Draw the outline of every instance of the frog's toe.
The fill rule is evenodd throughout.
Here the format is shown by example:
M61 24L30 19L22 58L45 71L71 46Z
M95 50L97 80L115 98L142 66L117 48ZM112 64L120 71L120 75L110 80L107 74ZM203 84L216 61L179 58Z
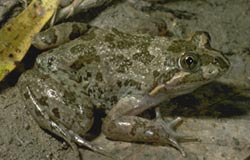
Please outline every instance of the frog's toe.
M199 141L199 139L194 137L185 135L181 135L176 133L177 134L172 135L171 134L168 138L170 145L176 148L182 155L183 156L184 156L185 158L186 154L183 148L179 143L180 141L182 142L187 141L185 142L190 141Z
M169 134L167 138L168 141L170 145L176 148L182 155L183 156L184 156L185 158L186 154L184 150L180 144L178 143L181 142L193 141L197 141L200 140L192 136L185 135L178 133L173 130L168 129L166 132L170 133Z
M175 130L183 123L183 119L180 117L178 117L170 122L168 123L170 124L168 124L171 129Z
M120 157L114 156L116 155L111 155L111 154L107 152L101 147L94 145L91 143L87 141L77 134L72 131L69 131L70 137L71 135L72 140L80 146L83 146L88 148L95 152L100 154L106 157L108 157L114 160L120 160Z
M170 145L171 145L177 149L182 155L184 157L186 157L186 154L183 148L182 147L175 138L170 138L172 137L168 138L168 139L170 143Z
M179 117L177 117L177 118L173 120L167 124L166 123L166 127L165 130L168 131L166 130L171 130L172 133L175 138L179 140L177 141L199 141L201 140L197 138L192 136L186 135L181 134L176 132L176 129L183 123L183 119Z
M161 126L165 126L163 127L166 134L167 135L166 138L167 143L174 147L184 156L186 156L186 154L184 150L179 143L180 142L196 141L200 141L199 139L192 136L181 134L176 132L176 130L183 122L183 120L179 117L175 119L168 123L167 123L161 119L158 119L158 122L162 124Z

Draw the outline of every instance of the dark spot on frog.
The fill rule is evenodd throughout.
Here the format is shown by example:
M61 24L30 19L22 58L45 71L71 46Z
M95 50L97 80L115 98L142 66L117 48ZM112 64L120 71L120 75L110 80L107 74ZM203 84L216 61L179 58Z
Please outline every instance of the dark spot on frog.
M52 111L54 114L54 116L58 118L59 119L60 119L60 115L59 110L58 108L53 108Z
M116 39L114 37L116 36L110 33L107 33L104 38L105 42L107 42L110 48L116 48L116 42L114 40Z
M70 80L72 80L76 82L77 83L81 83L83 79L82 75L75 75L74 73L74 76L70 76Z
M0 50L0 54L1 54L5 51L4 50L5 49Z
M125 39L125 38L121 40L118 38L116 41L115 38L116 35L109 33L110 34L106 34L105 37L105 42L107 42L110 48L114 48L123 49L130 48L136 44L132 41L129 41L129 39Z
M80 73L73 71L71 74L70 79L76 82L76 83L80 83L84 80L85 81L90 81L90 79L92 76L91 72L85 71ZM85 86L86 88L86 85L82 86L84 87Z
M84 82L85 81L89 81L89 79L91 76L87 74L84 74L83 77Z
M90 78L92 76L91 72L87 72L87 78Z
M116 55L118 56L113 56L110 60L110 62L114 64L116 67L117 65L117 67L116 71L120 73L124 73L129 69L132 64L132 61L131 60L127 58L122 55Z
M23 94L25 99L28 100L30 97L28 93L26 92Z
M150 54L148 50L148 49L150 45L149 40L145 40L144 42L136 45L136 48L141 52L134 53L132 57L133 60L139 61L146 65L150 63L155 57L155 56Z
M99 95L101 95L105 92L99 87L97 89L99 93Z
M132 41L129 41L129 39L127 40L122 39L124 40L116 41L116 45L115 46L120 49L125 49L130 48L136 44Z
M83 44L78 44L76 45L70 49L70 52L73 54L79 54L77 53L82 52L86 51L87 46Z
M12 59L14 56L14 55L15 54L11 53L7 56Z
M172 41L174 42L168 47L168 51L174 52L175 53L179 53L185 51L193 51L197 48L195 44L194 45L191 41L177 40L176 41Z
M117 85L120 89L122 86L122 82L118 80L117 83Z
M81 61L79 59L76 61L71 65L70 64L70 68L72 68L74 70L78 70L84 67L85 66L83 62L82 64Z
M167 31L168 31L166 22L162 19L156 19L158 20L154 22L158 29L158 35L161 36L166 35Z
M19 38L19 35L18 35L13 38L16 40Z
M101 72L97 72L96 76L96 80L101 82L102 80L103 82L103 77Z
M137 47L142 47L137 45L139 44L140 45L142 43L138 43L138 36L125 33L119 32L118 30L114 29L112 29L113 33L106 34L105 37L105 42L107 42L110 46L112 48L125 49L130 48L134 46ZM143 37L143 45L149 43L149 38L145 37Z
M72 26L72 31L69 36L69 39L72 40L79 37L81 34L81 30L78 25L74 24Z
M74 104L76 102L76 98L77 98L75 93L74 93L70 91L65 91L63 96L64 98L62 99L64 99L66 104Z
M113 96L109 98L111 99L109 101L114 104L117 102L118 102L118 97L117 96Z
M7 29L9 32L13 29L11 27L7 27Z
M140 90L141 88L141 83L136 81L132 79L127 79L129 80L124 80L126 81L122 84L125 86L129 86L134 87L132 86L137 87L135 88Z
M134 127L133 127L129 133L129 135L134 136L135 136L138 131L137 132L137 127L138 127L140 126L136 126Z
M149 130L154 132L153 133L157 133L157 130L156 132L152 130L154 130L154 128L149 126L150 127L146 127L146 123L142 121L139 121L135 120L136 122L136 126L135 124L131 130L130 134L132 135L136 135L136 132L138 132L138 128L148 128L145 130ZM156 134L152 134L154 135Z
M144 52L136 53L132 56L133 59L137 61L139 61L146 65L150 63L150 62L156 57L150 54L149 53L149 52L145 50Z
M114 37L116 35L110 34L112 33L107 33L104 38L105 41L108 42L113 42L115 40Z
M154 78L158 77L160 74L161 73L156 70L154 70L153 73Z
M79 56L79 57L70 67L75 70L78 70L82 68L87 64L89 64L95 62L99 63L101 61L99 56L96 54L96 50L93 48L91 49L93 49L91 53L91 51L85 52L86 53L82 56Z
M90 88L88 89L87 90L87 94L90 95L95 91L91 88Z
M48 101L48 97L42 96L39 100L39 104L43 105L44 106L48 106L47 99Z
M56 43L58 38L56 34L55 35L56 31L54 28L50 28L52 29L48 29L47 31L39 33L39 37L41 37L40 39L43 43L51 45L51 44L55 44Z
M91 97L92 99L101 98L101 97L104 92L104 90L97 85L99 84L97 84L89 86L86 90L85 88L85 93L83 93Z

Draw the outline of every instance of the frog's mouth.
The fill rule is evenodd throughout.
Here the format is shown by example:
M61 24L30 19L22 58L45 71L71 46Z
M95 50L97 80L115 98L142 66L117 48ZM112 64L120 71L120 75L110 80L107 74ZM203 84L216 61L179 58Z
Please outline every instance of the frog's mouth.
M184 94L189 93L203 85L209 83L218 77L220 72L216 72L212 73L213 75L213 77L209 76L209 79L207 75L205 77L203 74L199 73L193 73L181 71L181 72L175 74L174 77L165 84L164 87L166 90L168 95L172 97L173 97Z
M174 97L185 94L193 92L195 90L201 86L211 82L213 80L209 80L205 81L199 81L193 82L182 84L178 86L169 85L165 85L165 88L169 97Z

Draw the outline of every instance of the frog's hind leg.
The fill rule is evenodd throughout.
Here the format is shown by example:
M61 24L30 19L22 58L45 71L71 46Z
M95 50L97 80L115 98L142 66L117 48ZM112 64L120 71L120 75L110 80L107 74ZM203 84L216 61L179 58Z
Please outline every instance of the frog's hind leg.
M76 156L76 158L80 160L81 158L80 153L77 146L71 139L70 133L69 135L67 131L67 130L64 126L57 123L50 119L50 116L45 111L45 110L40 107L39 106L35 97L28 86L26 87L27 93L26 97L27 96L28 96L35 106L35 108L32 107L31 109L29 106L29 110L32 116L39 125L42 128L49 131L58 136L67 142L71 147ZM41 116L36 116L39 115Z
M79 135L70 129L66 128L64 125L54 118L47 112L42 108L39 106L38 101L35 97L35 96L32 92L28 86L26 87L27 93L26 97L28 96L35 106L36 107L29 107L29 110L33 117L39 125L42 128L49 131L54 134L58 136L67 142L71 147L75 154L77 159L81 160L81 156L79 151L78 146L83 146L95 152L105 156L116 160L120 158L118 158L113 156L108 153L102 148L94 145L88 141L83 138Z

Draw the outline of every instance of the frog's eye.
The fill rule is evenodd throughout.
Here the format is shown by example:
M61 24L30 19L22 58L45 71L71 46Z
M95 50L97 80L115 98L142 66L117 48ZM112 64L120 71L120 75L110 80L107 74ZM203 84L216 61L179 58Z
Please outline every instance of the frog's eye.
M178 63L179 66L182 70L187 71L191 71L193 72L197 70L200 64L200 60L198 56L199 55L197 55L193 53L185 53L179 58Z

